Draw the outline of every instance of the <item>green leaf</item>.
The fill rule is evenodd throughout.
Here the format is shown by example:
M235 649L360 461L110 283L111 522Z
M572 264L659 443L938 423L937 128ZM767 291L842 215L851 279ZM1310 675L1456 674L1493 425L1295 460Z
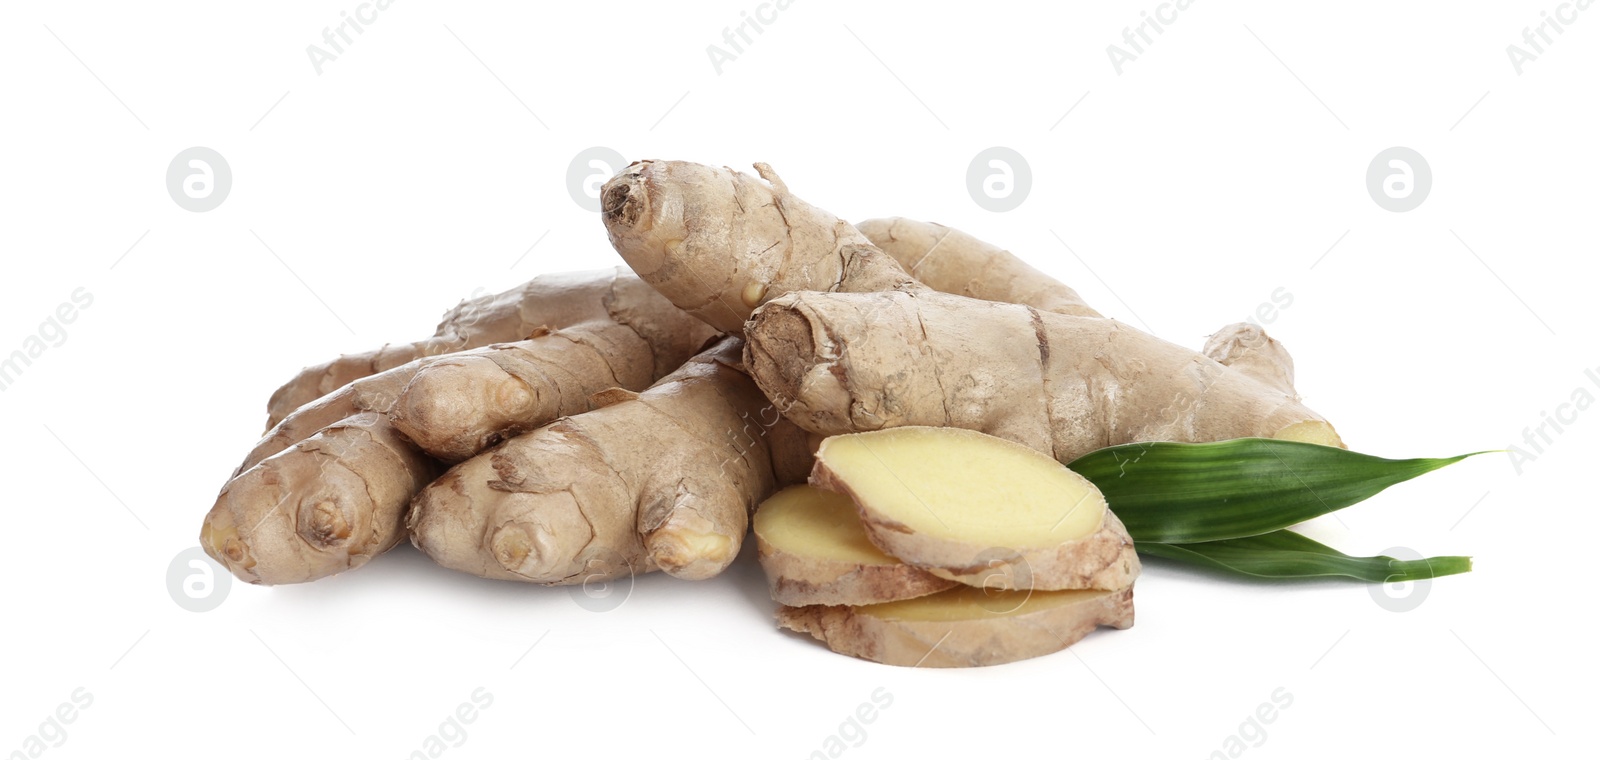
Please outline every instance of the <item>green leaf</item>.
M1137 543L1136 548L1142 553L1208 567L1242 575L1272 578L1301 578L1331 576L1345 576L1375 583L1421 580L1471 571L1470 557L1451 556L1412 560L1399 560L1388 556L1352 557L1287 529L1246 538L1179 545L1151 542Z
M1474 454L1441 459L1390 460L1328 446L1262 438L1248 438L1209 443L1138 443L1099 449L1067 465L1097 485L1136 543L1184 544L1241 538L1269 533L1360 502L1390 486L1456 462Z

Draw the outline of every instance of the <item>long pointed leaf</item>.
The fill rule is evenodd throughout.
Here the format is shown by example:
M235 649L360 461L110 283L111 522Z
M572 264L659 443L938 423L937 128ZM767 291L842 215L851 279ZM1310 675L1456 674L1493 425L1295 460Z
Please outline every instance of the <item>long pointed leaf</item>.
M1209 443L1138 443L1099 449L1067 465L1096 485L1136 542L1183 544L1241 538L1269 533L1357 503L1397 483L1457 462L1473 454L1441 459L1385 459L1329 446L1261 438L1248 438Z
M1333 576L1345 576L1375 583L1421 580L1471 571L1471 558L1458 556L1437 557L1418 560L1400 560L1385 556L1353 557L1291 531L1281 530L1254 537L1179 545L1148 542L1135 544L1140 552L1244 575L1273 578L1299 578Z

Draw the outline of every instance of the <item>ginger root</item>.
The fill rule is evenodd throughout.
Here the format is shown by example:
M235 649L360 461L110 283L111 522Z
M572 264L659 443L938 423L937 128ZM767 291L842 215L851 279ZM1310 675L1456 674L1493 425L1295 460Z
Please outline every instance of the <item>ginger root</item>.
M553 584L575 583L661 569L680 578L701 579L718 573L735 559L748 528L749 512L781 484L802 480L810 464L810 445L803 432L784 421L739 366L741 339L727 336L642 393L612 392L602 395L603 406L526 433L452 469L417 495L409 522L413 543L442 566L485 577Z
M1260 436L1341 445L1331 425L1288 393L1199 354L1148 335L1113 320L1064 316L1014 305L985 302L933 293L793 293L766 304L754 314L747 329L746 363L760 387L803 429L825 435L916 425L961 427L1013 440L1066 462L1106 446L1143 441L1201 442Z
M430 454L450 462L459 462L508 437L539 427L561 416L587 412L591 395L613 388L638 392L676 369L714 338L715 331L677 308L632 275L618 275L611 290L595 302L606 310L559 329L540 329L528 340L439 357L423 366L398 397L388 414L398 429Z
M388 344L372 351L342 356L337 359L306 368L272 394L268 407L268 431L296 410L358 379L383 372L422 358L525 339L542 329L561 328L602 316L619 280L634 280L634 276L620 269L545 274L504 292L463 301L444 315L433 337L407 344ZM658 377L672 370L672 366L659 369Z
M629 166L606 183L602 191L603 219L613 246L634 271L675 304L725 333L738 333L755 306L794 290L861 291L926 289L852 225L794 196L766 163L754 166L766 183L739 172L680 161L640 161Z
M306 582L360 566L404 539L403 512L412 495L434 478L441 467L393 431L387 420L375 412L361 412L327 426L289 450L261 461L227 482L202 525L200 543L206 552L240 579L253 583L276 584Z
M1096 486L1062 465L1103 447L1147 441L1208 441L1258 436L1343 446L1331 424L1300 402L1289 352L1253 324L1227 325L1195 353L1101 316L1073 290L998 247L943 225L897 218L850 223L795 196L768 164L754 164L758 176L678 161L640 161L614 176L602 189L602 218L613 246L632 269L542 276L514 289L457 305L428 339L347 356L307 369L277 391L269 402L269 429L223 488L201 528L204 549L246 582L272 584L308 581L360 566L406 537L440 565L488 578L561 585L660 570L685 580L710 578L732 564L752 526L781 626L811 634L839 652L895 665L942 667L992 665L1059 651L1101 626L1129 628L1140 564L1128 532Z
M1294 366L1292 358L1285 347L1266 333L1262 327L1248 323L1234 323L1224 327L1209 337L1201 351L1205 356L1274 388L1289 394L1298 400L1294 385Z
M675 304L724 331L746 330L746 367L788 418L810 432L828 435L907 425L955 426L999 435L1065 460L1105 446L1138 441L1205 441L1260 435L1342 446L1331 425L1284 390L1111 320L1067 315L943 294L917 281L854 226L796 197L768 165L755 165L765 183L736 171L674 161L642 161L613 176L603 189L603 219L614 247L642 277ZM984 249L968 243L959 250Z
M538 278L523 292L562 295L536 300L547 305L558 300L573 308L566 329L540 330L531 338L413 362L356 380L287 416L258 443L219 495L203 526L201 546L215 559L247 582L269 584L304 582L358 567L405 538L404 523L410 501L442 468L418 448L446 461L463 458L507 436L589 408L589 395L613 388L640 390L691 356L714 331L677 309L634 276L618 269ZM571 293L550 289L570 284Z
M896 260L904 269L922 283L939 291L983 300L1019 304L1045 311L1077 316L1100 317L1099 313L1087 305L1075 290L1031 266L1010 252L944 225L896 217L866 220L855 225L873 244Z

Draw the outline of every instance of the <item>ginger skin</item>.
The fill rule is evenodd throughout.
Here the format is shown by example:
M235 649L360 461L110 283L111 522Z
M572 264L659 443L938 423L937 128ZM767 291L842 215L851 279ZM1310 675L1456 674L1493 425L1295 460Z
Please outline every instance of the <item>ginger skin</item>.
M1067 461L1097 448L1134 441L1207 441L1250 436L1276 436L1341 446L1332 426L1282 388L1109 319L1061 314L942 293L917 281L855 227L795 196L767 164L755 165L764 182L738 172L678 161L641 161L619 173L603 187L603 218L613 245L641 277L680 307L724 331L746 331L746 365L761 387L797 425L815 434L830 435L905 425L958 426L1005 437Z
M417 496L409 522L413 543L442 566L485 577L550 584L576 583L660 569L680 578L702 579L720 572L736 557L747 531L750 512L779 486L803 480L812 460L805 433L785 422L739 366L741 339L727 336L643 393L611 392L599 399L604 406L524 434L455 467Z
M411 343L389 344L374 350L348 355L306 368L272 394L268 407L268 431L298 409L354 381L398 367L418 359L482 347L492 344L524 340L540 330L561 328L605 316L607 295L616 289L619 277L632 280L632 276L617 270L603 270L544 274L504 292L463 301L445 314L432 337ZM668 366L659 370L657 378L673 368Z
M892 257L917 280L939 291L989 301L1026 305L1044 311L1078 316L1097 317L1103 316L1087 305L1075 290L1038 270L1013 254L958 230L935 223L895 217L866 220L855 225L873 244Z
M558 330L538 328L532 338L436 357L426 357L352 382L287 416L256 445L218 497L206 519L200 544L208 553L245 581L266 584L305 582L360 566L405 538L404 521L412 497L439 474L439 462L463 459L505 438L590 408L590 395L614 388L639 391L689 358L715 331L674 307L637 278L621 270L539 277L521 292L547 294L518 303L567 304L569 326Z
M1044 313L1022 306L982 302L934 293L793 293L761 307L747 328L746 362L757 382L798 426L824 436L910 425L962 427L1013 440L1067 462L1101 447L1142 441L1206 442L1244 437L1279 437L1338 445L1333 428L1293 396L1195 352L1155 338L1116 321Z

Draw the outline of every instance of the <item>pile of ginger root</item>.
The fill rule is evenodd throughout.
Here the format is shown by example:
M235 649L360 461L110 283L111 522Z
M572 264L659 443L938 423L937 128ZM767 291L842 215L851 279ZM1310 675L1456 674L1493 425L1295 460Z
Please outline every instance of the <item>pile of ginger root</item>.
M442 566L486 578L562 586L656 571L692 581L714 577L734 562L752 528L782 626L811 634L836 651L891 664L933 667L989 665L1059 651L1098 627L1128 628L1139 561L1127 532L1093 486L1063 464L1106 446L1148 441L1202 442L1261 436L1343 446L1332 425L1299 401L1289 354L1256 325L1229 324L1195 352L1096 313L1077 293L1007 251L942 225L893 217L852 224L793 195L769 165L754 164L758 176L689 162L646 160L631 164L603 186L601 215L624 268L544 275L503 293L464 302L446 314L434 336L308 367L271 396L267 431L226 483L201 527L203 549L238 578L257 585L307 582L360 567L405 539Z

